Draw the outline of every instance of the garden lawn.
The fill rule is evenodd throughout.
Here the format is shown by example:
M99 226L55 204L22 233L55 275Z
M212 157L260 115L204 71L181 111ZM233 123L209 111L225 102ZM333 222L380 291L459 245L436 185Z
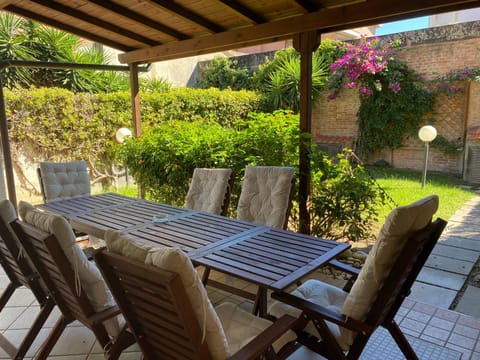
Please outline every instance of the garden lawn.
M418 171L398 170L388 169L370 168L369 171L378 183L395 202L399 206L406 205L425 197L434 194L439 195L439 209L435 216L447 220L469 200L476 196L478 196L473 189L468 189L461 187L467 184L460 179L452 176L441 174L428 173L425 188L421 189L421 181L422 173ZM381 225L388 214L395 206L392 202L387 199L385 205L379 208L379 216L378 221Z

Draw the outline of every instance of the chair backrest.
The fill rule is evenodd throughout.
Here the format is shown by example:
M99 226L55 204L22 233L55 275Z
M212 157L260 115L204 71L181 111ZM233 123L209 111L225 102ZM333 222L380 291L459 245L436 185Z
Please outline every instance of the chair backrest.
M224 359L228 357L229 346L221 323L209 299L206 291L194 267L187 255L178 248L155 247L134 241L130 236L117 231L108 231L104 234L108 250L94 254L95 259L115 297L117 303L134 334L140 347L146 358L153 359L167 358L206 359Z
M85 291L77 292L76 288L77 280L73 269L65 255L61 249L55 236L40 229L17 219L11 224L20 240L27 254L33 263L57 305L66 319L70 321L77 319L84 323L87 317L95 313L86 295Z
M428 258L446 226L447 222L442 219L438 219L412 235L409 238L397 259L394 263L392 269L386 278L380 291L365 321L366 324L376 326L393 320L397 312L404 300L409 294L413 284Z
M277 228L286 228L288 224L288 218L294 191L295 173L294 168L290 167L260 166L247 166L237 208L237 219L248 221Z
M39 281L39 279L29 260L25 254L21 254L21 246L13 230L9 224L17 218L15 209L10 201L5 199L0 202L0 261L3 268L10 281L17 287L24 286L31 289L39 303L43 305L46 299L46 295Z
M208 212L213 214L226 215L228 209L230 197L234 180L234 175L231 169L221 168L196 168L194 170L190 186L186 198L185 207L190 209Z
M177 273L166 271L128 258L124 256L104 251L95 254L95 259L115 297L120 308L146 359L176 358L180 354L183 359L212 359L207 343L202 340L202 330L198 322L180 277Z
M80 161L60 162L41 162L37 171L38 177L39 177L40 187L45 202L47 202L69 198L86 195L90 195L90 181L86 163L85 161L81 160Z
M75 236L69 223L62 217L41 211L24 202L19 203L19 213L24 221L16 220L11 224L27 254L31 260L65 318L70 321L76 319L88 326L92 324L89 318L92 314L108 309L115 305L113 298L100 272L94 263L90 262L75 240ZM113 318L103 322L110 336L117 336L120 330L118 319Z
M403 269L394 265L398 261L402 261L401 256L403 250L406 244L410 242L410 238L412 234L427 227L431 223L432 217L438 208L439 201L438 196L432 195L407 206L398 207L390 213L380 231L376 241L369 254L342 307L342 313L348 317L358 320L363 321L378 295L384 290L385 280L392 272L399 271L403 271Z

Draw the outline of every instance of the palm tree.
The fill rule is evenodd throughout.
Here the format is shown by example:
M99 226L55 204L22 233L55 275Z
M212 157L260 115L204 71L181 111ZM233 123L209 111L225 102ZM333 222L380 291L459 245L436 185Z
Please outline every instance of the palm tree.
M31 43L29 35L31 26L31 22L27 21L8 13L3 13L0 17L0 60L35 60L37 54L34 49L30 46ZM28 69L11 67L4 69L0 74L3 86L11 88L18 84L22 86L28 86L32 80L31 73Z

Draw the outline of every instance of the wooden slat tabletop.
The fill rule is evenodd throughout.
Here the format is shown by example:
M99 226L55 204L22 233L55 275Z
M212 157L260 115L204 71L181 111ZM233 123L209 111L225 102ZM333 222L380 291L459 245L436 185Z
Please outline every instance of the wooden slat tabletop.
M71 216L78 216L79 214L91 212L99 209L118 206L124 204L138 201L138 199L127 197L119 194L111 193L106 193L93 196L85 196L51 202L37 206L40 208L59 214L68 218Z
M107 229L121 230L131 235L136 241L163 246L178 246L185 251L196 265L203 265L244 279L266 288L281 290L318 268L347 249L350 245L292 232L272 228L225 217L135 198L131 198L116 194L102 194L46 203L39 207L65 216L76 230L102 238ZM161 214L165 217L163 222L154 222L154 217Z
M277 229L265 228L264 232L248 237L240 238L220 245L207 252L201 253L199 257L193 254L192 259L197 265L204 265L228 274L234 275L244 279L275 290L282 290L316 269L349 248L348 244L337 242Z

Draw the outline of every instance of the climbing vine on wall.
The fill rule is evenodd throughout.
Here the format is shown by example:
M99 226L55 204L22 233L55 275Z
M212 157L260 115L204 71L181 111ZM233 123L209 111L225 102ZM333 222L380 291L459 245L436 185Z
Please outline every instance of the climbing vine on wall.
M329 85L331 92L330 98L335 99L341 87L358 88L361 99L361 104L358 112L359 130L360 134L358 146L360 152L365 153L371 152L385 148L399 148L406 135L415 133L423 120L424 115L432 111L434 104L434 95L427 90L419 75L403 62L393 58L393 49L398 45L395 43L381 44L378 38L364 39L357 45L345 45L347 53L332 64L332 74Z
M405 63L395 58L394 50L399 44L395 42L383 43L377 38L362 38L359 44L353 45L343 43L345 54L335 61L332 65L332 74L327 85L330 91L329 99L335 99L342 88L357 88L362 101L357 114L359 125L358 151L362 153L374 152L386 148L397 148L401 146L404 139L407 135L415 135L422 123L429 119L425 117L432 112L434 108L436 97L442 94L453 96L459 92L463 91L463 87L459 85L459 81L471 80L478 81L480 74L480 68L470 68L458 69L426 81ZM458 150L459 144L440 137L432 145L445 153L451 154Z

